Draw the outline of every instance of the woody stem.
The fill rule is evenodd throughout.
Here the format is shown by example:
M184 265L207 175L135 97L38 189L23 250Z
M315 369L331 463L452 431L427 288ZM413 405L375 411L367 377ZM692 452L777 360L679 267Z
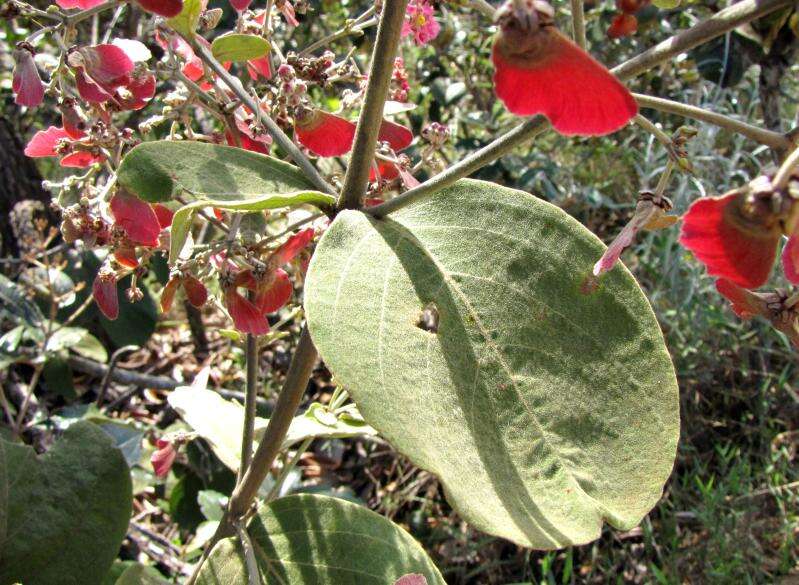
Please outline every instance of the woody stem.
M709 123L732 131L775 149L786 149L791 147L791 142L785 135L755 126L712 111L666 99L652 96L634 93L633 95L640 107L653 109Z
M373 159L384 108L393 72L395 57L400 38L406 11L407 0L396 0L384 4L373 52L364 101L358 121L354 142L337 207L339 209L354 209L359 207L368 184L370 167Z
M671 58L728 32L747 22L793 4L794 0L744 0L718 12L691 28L677 34L612 69L611 72L623 80L635 77ZM444 171L418 186L389 201L367 209L367 213L377 217L382 217L446 187L491 163L549 128L549 122L542 116L535 116Z
M332 194L335 190L324 179L312 163L283 131L272 118L262 111L260 107L253 98L244 88L241 82L227 71L216 59L207 47L193 41L192 45L196 53L205 64L217 74L222 81L239 99L242 103L254 113L259 113L261 121L275 141L301 169L309 180L321 191Z
M244 411L244 420L241 449L241 460L237 475L237 484L240 484L251 462L254 436L254 428L258 390L258 363L257 336L247 333L246 342L246 389Z
M776 190L781 190L787 187L789 181L794 172L799 168L799 147L797 147L786 157L775 176L773 181L773 185Z
M582 48L585 49L587 45L584 15L584 0L571 0L571 10L574 38L575 42Z

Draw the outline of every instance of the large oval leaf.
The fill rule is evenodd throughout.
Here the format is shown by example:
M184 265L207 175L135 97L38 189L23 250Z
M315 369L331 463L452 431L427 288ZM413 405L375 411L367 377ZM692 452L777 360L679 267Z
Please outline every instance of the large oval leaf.
M122 453L113 446L111 438L94 424L82 421L74 423L44 456L38 457L31 447L0 441L0 578L2 584L22 582L26 585L98 585L110 568L126 533L130 517L132 493L130 473Z
M461 181L431 198L414 203L382 221L352 210L339 215L320 242L310 266L305 291L307 317L312 337L335 376L351 393L366 421L420 466L440 476L454 507L476 527L527 546L548 549L590 541L599 536L603 519L620 528L632 528L657 501L674 462L679 430L678 391L674 371L655 317L634 278L621 266L606 275L598 291L585 295L580 286L605 248L597 238L559 208L521 192L478 181Z
M195 199L237 201L259 197L270 194L282 194L313 190L314 187L296 167L268 156L238 148L193 141L158 141L144 143L131 150L124 159L118 171L118 184L145 201L154 202L168 201L177 195L185 195ZM328 204L329 195L319 200L320 205Z
M247 527L264 584L317 585L388 585L407 573L424 574L429 585L445 585L441 575L419 544L405 531L385 518L361 506L340 499L315 495L296 495L279 499L261 508ZM245 562L240 543L231 538L221 541L212 551L199 576L198 585L228 585L248 582Z

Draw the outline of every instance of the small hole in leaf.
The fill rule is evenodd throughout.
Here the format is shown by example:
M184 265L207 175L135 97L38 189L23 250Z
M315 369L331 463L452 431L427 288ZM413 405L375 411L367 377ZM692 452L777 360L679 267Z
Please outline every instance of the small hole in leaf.
M435 334L438 332L439 322L439 313L436 305L432 301L424 306L416 322L417 327L425 331Z

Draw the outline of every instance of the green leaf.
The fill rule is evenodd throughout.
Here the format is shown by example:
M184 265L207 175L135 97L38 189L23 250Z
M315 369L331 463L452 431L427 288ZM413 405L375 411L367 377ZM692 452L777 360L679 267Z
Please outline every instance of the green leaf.
M68 428L45 456L37 457L33 448L0 440L0 584L21 582L27 585L93 585L101 582L111 566L128 527L131 509L131 478L123 456L104 432L91 423L78 422Z
M268 156L233 147L190 141L155 141L141 144L130 151L120 166L118 174L118 184L147 202L162 202L171 200L176 195L187 194L197 199L232 201L240 201L272 194L284 194L309 191L315 188L296 167ZM329 203L329 195L319 199L320 205Z
M74 400L78 396L75 389L72 371L66 359L61 355L56 355L46 360L44 364L42 372L42 376L49 391L68 400Z
M179 387L168 396L169 403L190 427L209 443L214 452L227 467L234 471L239 468L241 451L241 439L244 421L244 408L237 402L226 400L212 390L188 387ZM281 448L286 449L308 438L343 438L376 434L375 430L359 420L360 416L352 405L344 408L335 425L329 425L319 422L314 415L314 409L323 405L312 405L307 412L294 418ZM256 416L255 423L255 433L256 443L261 438L269 420Z
M35 327L40 325L44 321L44 317L38 307L27 296L22 288L16 283L12 281L0 273L0 315L6 313L17 322L22 322Z
M262 37L253 35L239 34L234 33L217 37L212 43L211 48L212 53L217 60L221 62L242 62L260 58L267 54L270 49L270 45L268 41Z
M184 0L181 12L176 16L166 20L167 25L188 39L192 39L197 28L200 16L204 7L204 0Z
M681 4L681 0L653 0L654 5L661 9L672 9L676 8Z
M279 499L261 508L248 527L256 558L265 583L300 585L389 585L406 573L424 574L429 585L445 585L442 576L420 545L404 530L387 519L363 507L340 499L314 495L295 495ZM197 585L228 585L248 582L245 560L240 545L235 538L222 540L213 549L198 578Z
M107 352L100 341L90 334L86 329L75 327L60 327L49 339L46 347L46 351L55 353L62 350L71 350L82 356L102 363L107 360Z
M305 191L285 194L272 194L256 196L239 200L231 200L219 199L215 200L205 199L193 202L182 207L174 214L171 227L169 261L173 262L177 260L186 242L194 215L200 209L210 207L242 212L257 212L269 209L306 204L310 204L322 207L333 204L336 200L332 196L316 191Z
M156 569L137 563L127 568L120 576L115 583L115 585L169 585L169 583Z
M439 476L455 509L477 528L527 546L547 550L587 542L599 536L603 519L624 530L633 526L657 503L674 461L679 432L679 401L675 374L656 319L636 281L622 265L605 275L597 292L583 293L584 280L605 249L596 237L560 209L525 193L479 181L464 180L428 199L414 203L381 221L354 210L340 213L318 245L306 278L305 305L310 331L323 359L341 384L348 389L365 420L419 466Z
M227 505L228 497L221 493L213 490L202 490L198 493L197 502L203 515L207 520L216 521L221 521L224 514L224 510Z

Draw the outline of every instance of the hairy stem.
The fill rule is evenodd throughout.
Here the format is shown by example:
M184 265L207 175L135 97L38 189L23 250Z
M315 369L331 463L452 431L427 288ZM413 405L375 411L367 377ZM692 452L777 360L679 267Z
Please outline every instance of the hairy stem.
M288 372L274 409L251 463L243 477L234 490L224 516L186 585L192 585L196 580L204 562L217 542L222 539L235 533L234 525L237 520L243 517L250 508L280 449L310 379L318 354L306 326L303 329Z
M205 64L216 73L225 84L251 111L260 113L260 120L276 142L301 169L312 183L321 191L332 194L336 191L324 179L312 163L274 121L263 111L250 94L246 92L239 79L230 74L216 59L207 47L195 42L193 46L196 53Z
M258 392L258 363L257 336L247 333L246 342L246 389L244 411L244 422L241 449L241 461L237 476L237 483L241 482L251 462L254 434L254 427L256 415L256 403Z
M383 117L383 110L388 92L393 71L395 57L405 16L407 0L395 0L384 4L373 52L366 93L357 126L356 134L340 197L337 205L338 209L358 208L367 186L379 130Z
M574 40L581 48L585 49L587 45L584 15L584 0L571 0L571 10Z
M742 24L792 4L796 0L744 0L721 11L691 28L675 35L612 69L613 73L623 80L635 77L671 58L734 29ZM419 199L430 195L487 165L549 128L549 124L543 116L535 116L451 167L418 186L387 202L367 209L367 213L380 217L397 210Z
M652 109L685 117L709 123L734 132L775 149L786 149L791 147L791 141L784 135L743 122L724 115L693 106L666 99L640 94L633 94L640 107Z

